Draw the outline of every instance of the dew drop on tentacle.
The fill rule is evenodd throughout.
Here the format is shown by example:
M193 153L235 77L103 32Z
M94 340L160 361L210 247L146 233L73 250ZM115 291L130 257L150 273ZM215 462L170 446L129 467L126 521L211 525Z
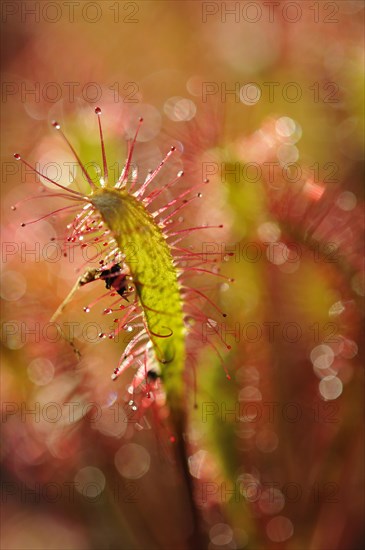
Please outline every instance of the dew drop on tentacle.
M95 114L98 115L98 123L100 140L102 153L103 169L103 176L104 177L100 178L100 182L103 188L108 182L108 171L106 155L102 127L101 122L101 118L100 116L102 111L100 107L96 107L95 110Z
M120 373L120 368L118 367L116 367L113 372L111 376L111 378L114 382L116 380Z
M138 134L144 118L140 117L134 137L129 144L128 149L128 153L126 162L121 174L115 186L116 189L120 188L127 182L131 165L132 157L134 149L135 144L137 140Z
M64 133L62 132L60 124L56 121L52 121L52 125L55 129L59 131L64 141L65 141L76 160L82 171L86 179L90 186L90 188L94 190L97 189L94 183L78 155L76 151Z
M20 154L15 152L14 157L15 159L22 162L22 164L29 168L30 170L39 176L40 176L61 189L72 195L76 198L76 196L80 198L80 200L85 200L84 196L80 193L62 185L53 180L38 170L22 158ZM40 191L44 191L42 187Z
M141 198L144 194L148 187L160 171L166 162L170 157L176 150L176 146L171 146L169 151L168 152L159 164L155 170L148 174L147 178L146 179L142 185L138 190L136 196L137 196ZM148 197L146 197L146 198L148 202Z

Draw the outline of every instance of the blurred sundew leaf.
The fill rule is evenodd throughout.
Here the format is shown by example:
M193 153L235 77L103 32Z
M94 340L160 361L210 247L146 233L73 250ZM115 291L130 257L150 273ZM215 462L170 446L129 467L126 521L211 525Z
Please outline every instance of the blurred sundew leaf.
M238 458L235 445L236 439L236 420L235 415L224 411L235 411L237 400L237 388L233 378L230 382L225 378L223 369L220 361L213 352L211 353L206 353L202 356L198 382L200 407L198 407L200 418L208 444L214 450L214 454L219 460L228 479L233 480L240 464ZM229 365L234 352L233 351L225 357L226 364Z
M346 64L346 72L345 74L348 85L344 91L346 95L346 100L347 104L351 110L351 114L356 118L352 119L350 124L354 124L354 132L357 138L358 142L360 148L364 146L364 114L365 110L364 103L364 69L362 57L363 53L359 51L358 56L354 56L353 61ZM349 119L347 119L344 124L348 123Z
M250 234L255 230L258 220L262 217L265 207L265 202L263 185L259 180L255 182L257 175L251 173L249 167L237 159L227 158L223 163L224 170L221 175L222 181L225 181L227 192L227 201L234 214L233 230L242 236L242 229L245 234Z
M256 540L255 526L251 519L250 507L240 490L240 484L237 480L238 473L244 466L241 453L237 449L238 408L237 406L238 388L234 378L234 373L231 371L232 381L224 380L222 365L213 353L205 353L201 359L198 383L200 405L198 409L199 413L199 422L203 425L205 443L212 454L219 464L224 480L218 487L219 497L224 504L224 512L229 522L234 525L238 524L249 533L251 543ZM228 366L234 364L237 356L242 353L242 347L233 344L231 352L225 357L225 361Z
M323 264L313 262L313 258L310 254L305 260L302 260L300 267L297 272L290 275L290 280L291 284L286 286L287 300L294 304L299 302L302 306L300 314L308 319L308 321L313 320L319 323L328 321L328 313L331 306L336 300L335 295L335 290L328 277L328 273L323 268Z
M227 344L234 346L235 342L242 340L244 332L243 327L247 326L251 323L257 323L262 316L263 305L266 299L265 280L265 258L263 257L254 263L241 256L237 262L233 260L229 263L230 275L234 278L234 282L230 287L229 291L225 292L222 296L222 303L223 309L230 312L224 322L225 330L221 330L224 336ZM241 241L238 245L241 250L244 250L245 241Z

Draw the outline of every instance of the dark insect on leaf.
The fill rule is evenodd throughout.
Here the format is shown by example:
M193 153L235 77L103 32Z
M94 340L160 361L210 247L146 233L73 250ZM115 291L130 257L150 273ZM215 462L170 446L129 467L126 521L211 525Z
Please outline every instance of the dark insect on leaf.
M148 380L152 382L156 381L159 377L159 375L156 371L152 370L149 370L147 374L147 376Z
M109 270L104 270L101 276L101 279L105 280L106 288L109 289L113 288L122 298L124 294L128 289L128 283L127 276L121 272L121 268L119 264L115 264Z

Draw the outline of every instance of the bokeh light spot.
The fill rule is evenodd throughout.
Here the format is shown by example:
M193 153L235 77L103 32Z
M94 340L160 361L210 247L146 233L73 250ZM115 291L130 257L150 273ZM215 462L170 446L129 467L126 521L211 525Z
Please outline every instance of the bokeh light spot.
M240 101L246 105L251 106L256 104L260 99L262 94L260 88L256 85L252 83L243 86L240 90Z
M343 385L341 380L336 376L326 376L320 381L319 386L319 390L322 397L326 400L334 400L338 398L341 394L343 390Z
M259 226L257 231L259 237L262 242L277 242L281 235L281 231L277 223L273 222L264 222Z
M255 442L258 449L262 452L267 453L272 452L277 449L279 441L277 434L273 431L266 428L264 428L257 433Z
M325 344L321 344L312 349L310 356L311 361L314 367L318 369L327 369L332 365L335 355L331 347Z
M343 191L338 197L336 203L338 207L342 210L346 211L350 211L354 209L355 208L357 204L357 199L353 192L347 191Z
M20 299L25 294L27 287L26 279L22 274L15 271L8 270L1 274L0 294L3 299L7 301L16 301Z
M279 489L275 488L270 488L264 491L263 491L259 501L258 505L261 511L265 514L271 515L279 513L284 508L285 504L285 498L283 494Z
M149 452L145 448L138 444L133 443L129 443L122 446L117 452L114 459L116 467L120 475L128 479L139 479L149 471L151 461Z
M40 357L35 359L30 362L27 368L28 377L34 384L42 386L48 384L53 378L55 370L52 362L46 358Z
M292 522L287 518L283 516L278 516L271 519L266 526L266 532L269 539L274 542L283 542L289 539L293 534L294 530Z
M209 535L212 543L219 546L229 544L232 540L233 536L233 532L231 528L228 524L222 523L217 523L210 528Z
M183 121L188 121L195 117L196 111L196 105L192 100L176 96L168 99L165 103L163 108L165 113L171 120L176 122Z
M85 497L92 499L97 497L104 490L106 481L104 475L100 469L92 466L88 466L80 469L77 473L74 478L75 484L77 491Z

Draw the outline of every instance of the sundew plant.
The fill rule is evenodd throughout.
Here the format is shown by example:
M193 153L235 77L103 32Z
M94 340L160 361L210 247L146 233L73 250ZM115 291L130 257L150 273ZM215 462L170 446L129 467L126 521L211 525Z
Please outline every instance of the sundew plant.
M25 201L43 198L64 198L70 203L39 218L20 222L22 229L47 218L67 214L74 215L60 241L66 257L68 246L84 248L96 245L99 250L93 257L93 266L98 262L98 268L82 265L84 271L53 316L51 321L57 321L79 288L97 281L101 291L100 297L82 308L87 316L101 301L109 303L103 309L103 314L113 316L114 329L107 333L100 333L99 338L114 341L121 331L138 329L121 352L120 360L111 374L111 380L116 384L120 375L128 369L136 369L128 389L128 406L136 418L142 418L151 405L156 411L167 404L168 418L160 423L164 425L164 436L176 449L176 455L185 477L192 509L195 515L193 491L187 460L185 437L187 410L196 404L196 356L201 346L210 345L222 366L222 383L231 379L220 351L232 348L219 335L215 327L217 322L206 313L202 304L207 304L213 317L226 318L226 313L198 286L189 286L189 277L198 274L232 283L233 279L221 274L218 267L219 254L184 245L186 237L207 230L223 229L223 225L207 225L184 227L183 209L196 199L203 199L203 189L209 186L209 179L180 188L185 172L179 171L174 178L163 185L156 185L156 179L176 150L173 145L155 169L149 171L144 181L139 181L138 167L133 164L133 153L143 118L139 119L134 138L129 141L126 161L118 180L112 182L109 173L101 120L101 107L94 109L97 116L101 147L102 169L98 182L93 181L81 159L56 120L52 124L67 144L75 158L89 187L89 193L85 194L51 179L34 167L17 152L13 157L55 187L55 191L39 193L12 206L13 211L20 209ZM198 549L201 535L197 516L191 541ZM204 324L216 338L203 339L201 329ZM163 201L166 190L173 190L173 198Z

